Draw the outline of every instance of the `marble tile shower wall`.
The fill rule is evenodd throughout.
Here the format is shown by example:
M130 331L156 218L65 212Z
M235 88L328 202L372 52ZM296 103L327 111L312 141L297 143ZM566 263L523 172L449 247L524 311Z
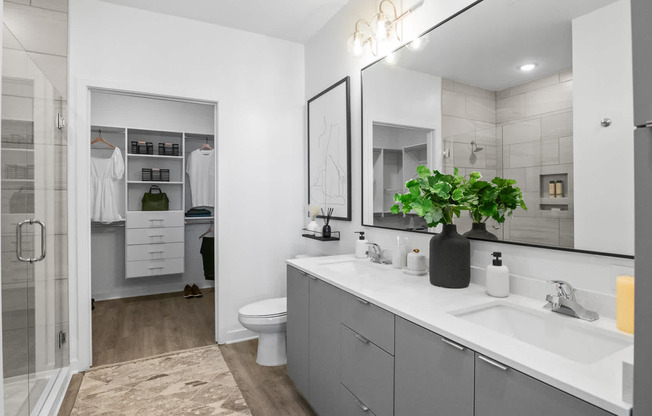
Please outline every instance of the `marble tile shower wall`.
M69 314L68 309L67 142L67 129L58 130L48 114L60 112L67 117L68 31L68 0L4 0L3 23L3 59L2 170L3 178L8 174L9 166L32 163L31 177L41 196L36 198L27 185L18 191L3 184L2 200L3 338L4 376L8 377L47 369L39 367L42 363L27 359L35 351L35 329L37 321L35 302L54 301L54 309L46 312L54 314L54 327L51 332L68 331ZM29 270L15 259L15 218L17 213L34 212L34 204L44 202L49 205L44 219L48 225L48 237L53 243L46 259ZM67 347L54 356L55 363L48 363L48 368L66 366L69 360ZM29 155L33 150L43 163L39 167L34 166L34 156L19 161L20 154ZM25 245L33 244L33 236L28 236ZM47 80L53 87L44 87L43 79Z
M442 127L443 147L450 152L443 162L444 172L451 173L456 166L464 176L473 171L480 171L485 179L490 179L497 175L516 179L523 192L529 210L516 212L500 230L490 229L497 235L509 240L532 243L573 247L573 203L572 71L569 70L531 82L496 92L442 78ZM548 185L550 180L563 180L563 198L549 198ZM464 217L456 221L460 230L470 229L470 218ZM472 142L483 149L474 153Z

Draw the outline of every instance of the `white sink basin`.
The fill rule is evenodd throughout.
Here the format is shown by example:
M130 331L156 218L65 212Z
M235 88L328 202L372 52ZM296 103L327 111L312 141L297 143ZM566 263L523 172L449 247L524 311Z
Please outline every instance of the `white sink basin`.
M493 303L479 307L451 312L451 314L473 323L519 340L535 347L543 349L580 363L591 364L632 345L632 337L611 332L579 322L574 322L574 318L559 315L553 312L544 310L540 311L505 303Z
M376 273L391 270L391 266L374 263L368 260L359 259L347 259L343 260L333 261L321 263L320 265L336 273L349 274L363 274Z

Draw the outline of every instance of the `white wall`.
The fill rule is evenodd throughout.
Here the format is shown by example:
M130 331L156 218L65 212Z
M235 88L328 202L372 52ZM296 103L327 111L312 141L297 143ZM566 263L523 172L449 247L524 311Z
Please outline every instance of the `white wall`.
M586 250L605 251L634 255L634 175L632 43L630 0L622 0L573 20L573 73L574 83L573 106L575 189L575 247ZM604 117L612 118L613 124L607 128L601 127L600 120Z
M298 44L227 28L119 6L95 0L70 0L70 72L71 182L71 282L71 315L78 320L72 335L71 356L78 359L76 368L85 368L90 362L90 326L88 240L90 235L86 197L88 164L86 146L89 122L89 86L218 102L218 207L219 216L217 240L219 257L217 283L219 342L228 342L249 335L237 322L237 310L245 304L262 298L285 295L285 259L299 251L303 201L304 109L304 47Z
M352 0L315 36L306 44L306 98L310 97L348 74L351 78L352 138L352 177L353 213L351 222L334 221L333 229L342 231L342 241L323 243L311 240L305 241L305 253L317 255L327 255L353 252L356 238L352 231L366 230L367 240L378 243L383 247L388 247L395 242L396 234L409 238L408 249L417 248L428 251L430 236L375 228L361 227L361 135L360 70L375 59L370 55L360 59L352 57L346 50L346 41L352 32L356 19L372 17L378 2L370 0ZM599 310L608 315L613 315L616 276L620 273L633 273L633 260L503 244L472 241L472 262L474 281L481 281L480 268L489 264L491 251L503 251L505 263L512 269L512 273L518 282L533 283L518 287L520 293L542 299L549 286L543 282L550 279L561 279L568 280L584 291L586 298L595 293L595 298L586 302L589 307L600 306ZM441 0L426 2L405 20L405 27L411 33L420 33L472 2L466 1ZM412 2L404 2L404 8L412 6Z

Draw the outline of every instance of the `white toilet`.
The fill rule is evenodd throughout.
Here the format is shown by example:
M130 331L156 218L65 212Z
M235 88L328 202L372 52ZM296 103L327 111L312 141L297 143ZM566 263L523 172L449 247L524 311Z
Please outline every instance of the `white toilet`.
M239 310L239 321L246 328L259 334L257 357L256 362L261 365L266 366L275 366L287 364L286 345L287 303L287 298L283 297L264 300L246 305Z

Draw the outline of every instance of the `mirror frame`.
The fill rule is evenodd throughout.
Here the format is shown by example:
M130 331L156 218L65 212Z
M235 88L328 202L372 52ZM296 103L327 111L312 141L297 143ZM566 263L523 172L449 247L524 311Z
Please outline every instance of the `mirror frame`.
M361 111L360 115L361 149L361 175L360 179L361 185L361 226L373 228L390 230L400 232L407 232L425 235L435 235L436 233L425 231L404 230L388 227L366 224L364 222L364 184L365 174L364 153L365 149L364 130L364 92L363 71L387 58L382 57L363 67L360 71L360 107ZM477 241L510 245L576 253L590 255L596 255L627 259L633 259L636 257L631 255L578 249L543 245L511 241L497 240L486 240L471 237L470 240ZM436 24L417 36L417 38L424 36L428 34L444 24L454 19L465 12L484 1L485 0L477 0L454 14ZM390 52L393 53L405 48L408 44L403 44Z

